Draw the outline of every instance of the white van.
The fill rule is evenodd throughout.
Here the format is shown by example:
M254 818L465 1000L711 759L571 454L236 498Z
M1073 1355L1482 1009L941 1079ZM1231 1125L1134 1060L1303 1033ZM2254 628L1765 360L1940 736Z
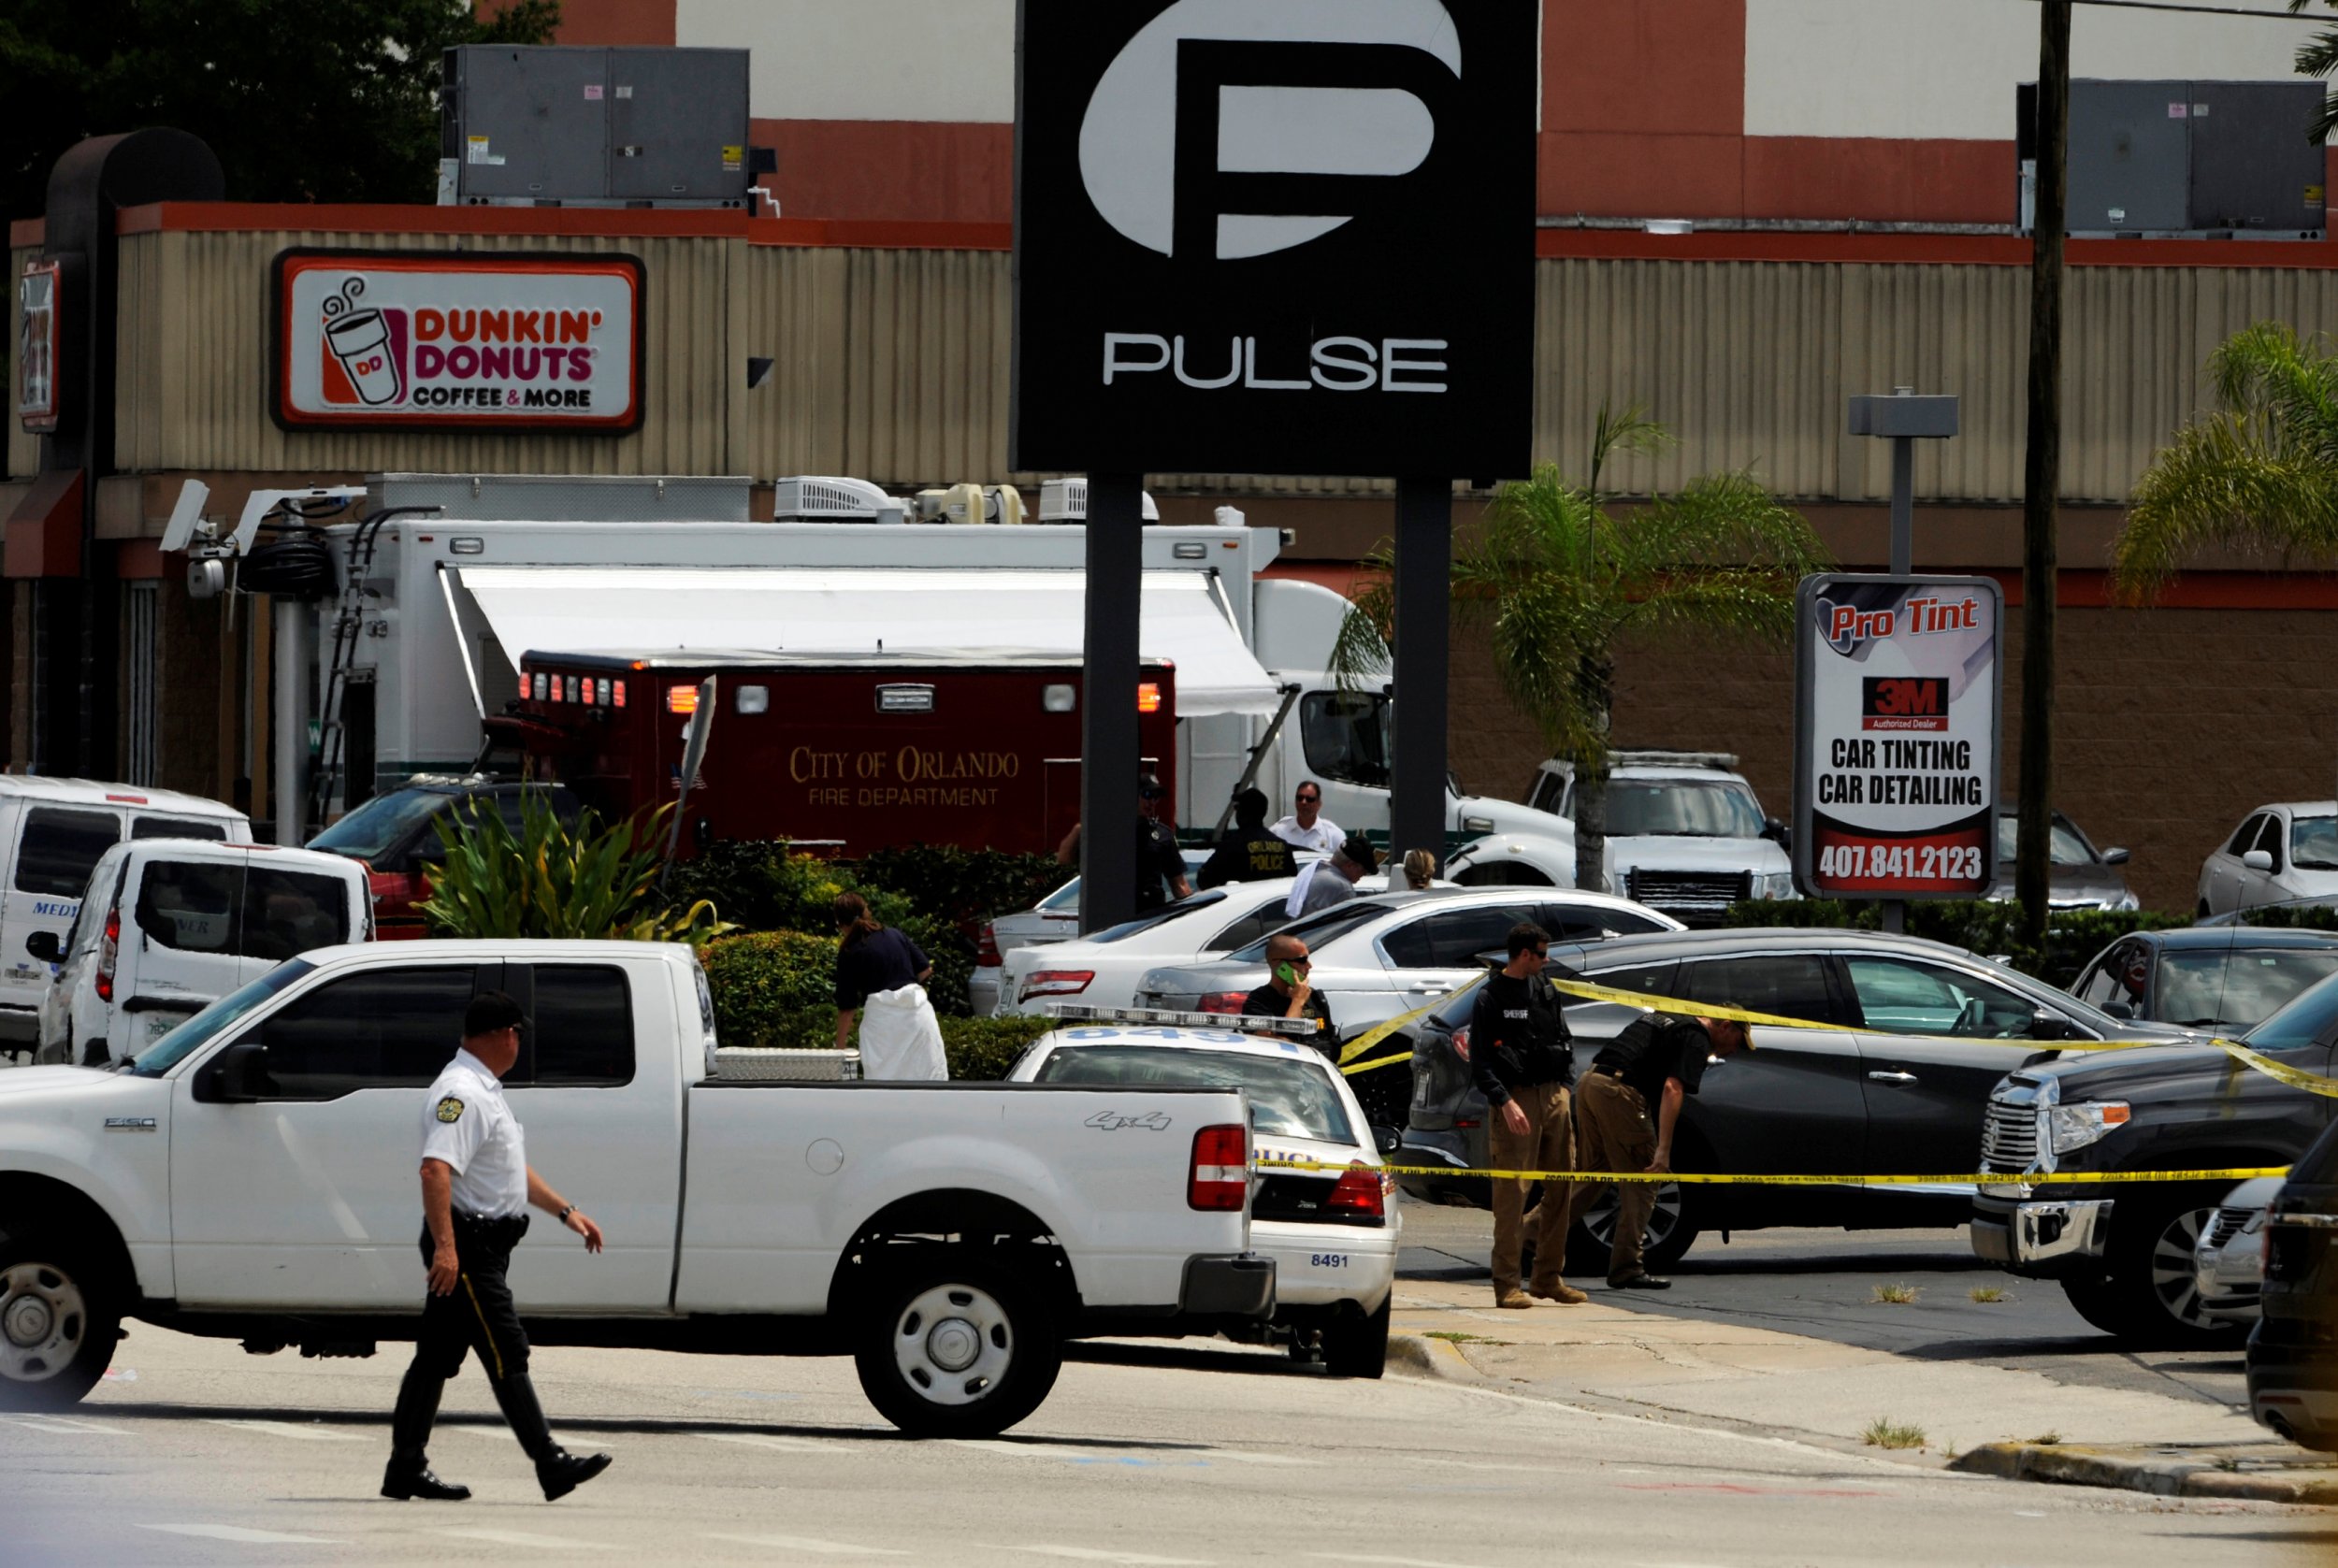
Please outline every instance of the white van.
M320 852L177 840L118 843L102 856L93 873L87 898L68 937L57 944L58 971L40 1007L38 1062L97 1065L133 1056L185 1019L288 958L319 947L371 940L374 933L366 868L347 857ZM47 951L55 937L40 937L35 946Z
M93 870L106 851L120 842L172 837L248 844L253 837L247 816L225 804L192 795L117 784L36 776L0 775L0 1053L32 1050L38 1038L37 1014L51 974L51 962L34 957L25 944L38 931L63 938L74 920Z

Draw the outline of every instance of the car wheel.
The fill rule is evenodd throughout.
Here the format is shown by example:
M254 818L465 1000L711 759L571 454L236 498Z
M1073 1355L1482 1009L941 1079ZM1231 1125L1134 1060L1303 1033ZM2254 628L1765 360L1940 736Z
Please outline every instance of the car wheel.
M1643 1240L1643 1263L1650 1273L1668 1270L1687 1253L1700 1231L1683 1186L1668 1182L1659 1186ZM1604 1189L1574 1228L1569 1239L1567 1262L1571 1273L1605 1274L1611 1259L1619 1191L1611 1186Z
M120 1300L107 1280L70 1246L54 1244L42 1238L0 1236L0 1409L22 1411L59 1410L76 1405L100 1380L119 1338Z
M2214 1220L2219 1189L2185 1189L2143 1202L2124 1213L2115 1213L2106 1254L2107 1276L2098 1281L2064 1282L2065 1296L2088 1323L2121 1339L2146 1345L2171 1348L2231 1343L2247 1325L2208 1316L2203 1309L2195 1276L2194 1249L2204 1228Z
M1374 1313L1364 1316L1342 1316L1322 1331L1321 1350L1327 1372L1334 1376L1378 1379L1383 1376L1388 1346L1393 1294Z
M2213 913L2207 900L2203 899L2199 902L2196 913L2196 923L2212 917Z
M931 1256L896 1265L870 1295L870 1314L855 1354L863 1391L882 1417L911 1436L988 1437L1026 1418L1046 1399L1061 1369L1061 1348L1058 1327L1034 1293L1004 1271L953 1248L933 1248Z

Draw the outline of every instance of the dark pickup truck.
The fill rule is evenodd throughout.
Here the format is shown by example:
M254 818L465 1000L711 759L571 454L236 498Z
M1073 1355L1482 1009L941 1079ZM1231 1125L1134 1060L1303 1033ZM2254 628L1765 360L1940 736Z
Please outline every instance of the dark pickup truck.
M2181 1030L2115 1019L2071 996L1958 948L1908 937L1811 928L1659 933L1551 944L1551 970L1631 992L1746 1008L1811 1022L1812 1029L1754 1028L1754 1049L1711 1070L1682 1110L1673 1168L1696 1172L1938 1175L1948 1179L1927 1185L1663 1185L1646 1239L1650 1266L1669 1267L1701 1233L1783 1226L1883 1228L1960 1225L1970 1212L1983 1107L2005 1073L2047 1057L2061 1043L2155 1035L2180 1042ZM1486 1113L1466 1057L1474 992L1458 995L1408 1029L1414 1094L1395 1163L1440 1172L1401 1178L1418 1197L1487 1202ZM1623 1005L1570 1000L1566 1006L1579 1073L1638 1013ZM1580 1267L1604 1260L1612 1225L1612 1198L1602 1197L1569 1247Z
M2328 1127L2333 1101L2255 1070L2213 1045L2192 1045L2101 1054L2021 1067L1995 1088L1986 1107L1982 1156L1987 1172L2126 1172L2287 1166ZM1975 1253L2020 1275L2056 1280L2086 1321L2123 1338L2152 1345L2232 1343L2244 1327L2205 1316L2194 1282L2192 1248L2231 1180L2189 1183L2053 1184L1982 1187L1975 1199L1970 1234ZM2338 1036L2338 976L2314 985L2243 1037L2243 1043L2274 1061L2319 1075L2330 1074Z

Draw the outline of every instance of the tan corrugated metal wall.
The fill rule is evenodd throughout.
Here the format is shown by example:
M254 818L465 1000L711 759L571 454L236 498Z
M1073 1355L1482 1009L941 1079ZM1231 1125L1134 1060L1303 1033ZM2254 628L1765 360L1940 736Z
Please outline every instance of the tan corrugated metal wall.
M646 410L642 431L627 439L281 432L266 405L269 259L293 244L421 250L448 243L441 236L278 233L138 234L123 243L120 463L127 470L186 468L330 473L388 468L471 471L844 473L896 486L1004 477L1009 367L1009 257L995 252L764 247L723 238L584 239L506 236L468 241L481 250L632 250L648 272ZM1666 457L1622 462L1604 482L1633 494L1721 468L1751 468L1782 495L1798 499L1883 500L1889 485L1885 444L1844 435L1846 396L1902 385L1962 396L1964 436L1919 449L1917 490L1927 499L1988 503L2020 497L2028 274L2005 266L1561 259L1538 263L1535 455L1580 475L1597 408L1638 404L1681 437ZM2201 406L2201 364L2221 338L2257 319L2283 320L2308 333L2338 326L2338 272L2323 269L2103 266L2072 269L2067 309L2065 499L2116 503L2159 443ZM1298 496L1384 494L1386 481L1158 474L1156 488ZM30 469L32 444L10 425L9 471ZM763 388L744 389L748 355L777 362Z

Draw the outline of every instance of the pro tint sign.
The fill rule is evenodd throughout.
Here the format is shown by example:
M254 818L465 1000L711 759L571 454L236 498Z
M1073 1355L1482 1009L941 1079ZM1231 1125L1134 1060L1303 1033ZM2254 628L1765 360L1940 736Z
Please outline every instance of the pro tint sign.
M277 258L273 413L284 428L530 428L623 433L639 427L642 410L642 265L632 256L364 254L335 251L287 251Z
M1220 471L1499 477L1527 472L1531 441L1536 7L1519 0L1021 0L1017 87L1013 468L1082 471Z
M1868 898L1972 897L1995 882L2001 694L1998 639L2002 618L2001 591L1988 579L1826 575L1805 579L1797 597L1797 769L1794 849L1797 885L1813 897Z

